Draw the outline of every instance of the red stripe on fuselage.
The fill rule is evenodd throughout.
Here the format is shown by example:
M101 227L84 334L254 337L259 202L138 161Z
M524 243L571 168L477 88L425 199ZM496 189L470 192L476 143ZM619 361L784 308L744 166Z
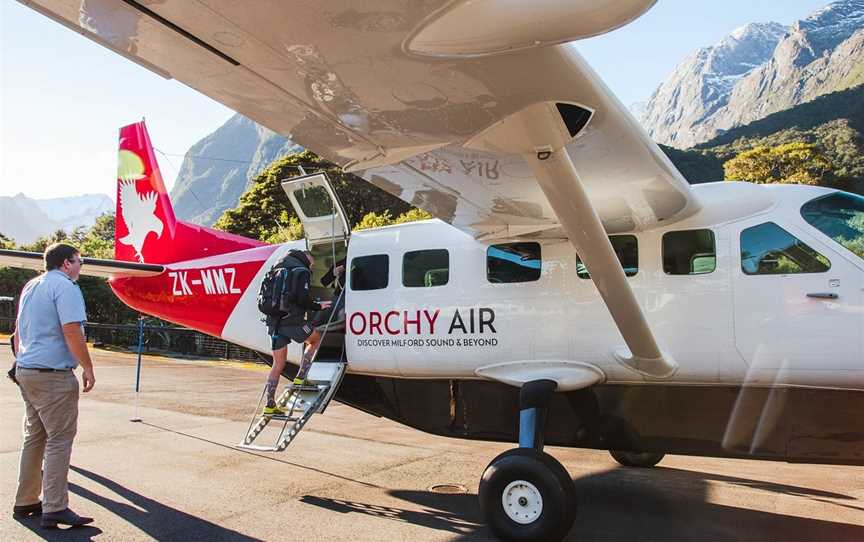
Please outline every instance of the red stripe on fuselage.
M116 295L130 307L147 314L215 336L219 337L229 317L236 307L239 300L263 265L278 246L268 245L196 260L167 264L165 272L156 277L128 277L111 279L110 284Z

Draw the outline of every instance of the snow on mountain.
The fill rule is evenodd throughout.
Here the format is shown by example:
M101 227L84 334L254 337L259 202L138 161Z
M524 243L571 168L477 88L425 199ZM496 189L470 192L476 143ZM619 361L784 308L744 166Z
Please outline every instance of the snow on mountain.
M650 98L642 119L655 141L679 147L686 147L693 144L692 129L726 105L732 90L738 81L768 60L787 30L782 24L771 23L752 23L737 29L713 46L699 49L683 60Z
M684 148L709 140L724 131L753 121L811 100L821 95L864 83L864 0L838 0L786 29L777 23L751 24L735 30L715 46L698 50L684 60L653 94L642 123L657 142Z

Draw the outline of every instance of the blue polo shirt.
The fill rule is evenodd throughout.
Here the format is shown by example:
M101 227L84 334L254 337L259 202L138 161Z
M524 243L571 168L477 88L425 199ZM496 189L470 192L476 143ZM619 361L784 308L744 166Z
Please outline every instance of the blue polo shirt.
M58 270L51 270L29 281L22 290L17 318L18 324L17 333L20 346L16 359L17 365L23 368L40 368L67 369L77 367L77 362L66 344L62 329L63 325L75 322L82 324L86 321L86 310L83 296L78 285L71 280L66 274Z

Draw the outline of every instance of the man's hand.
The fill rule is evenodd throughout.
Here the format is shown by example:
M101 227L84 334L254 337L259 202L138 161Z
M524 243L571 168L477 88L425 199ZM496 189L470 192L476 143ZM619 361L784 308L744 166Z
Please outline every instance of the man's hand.
M90 358L82 328L81 322L72 322L74 323L63 324L62 329L66 343L70 351L77 360L83 369L82 379L83 383L83 391L87 392L91 390L95 384L95 379L92 362Z
M95 378L94 373L92 367L88 368L84 368L82 376L83 384L83 392L88 392L94 387L95 383Z
M329 309L332 304L332 300L328 300L324 301L320 301L319 304L322 310L324 310Z

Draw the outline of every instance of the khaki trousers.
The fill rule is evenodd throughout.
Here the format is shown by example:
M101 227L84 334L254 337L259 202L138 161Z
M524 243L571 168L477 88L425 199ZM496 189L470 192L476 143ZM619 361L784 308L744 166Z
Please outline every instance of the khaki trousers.
M68 507L68 473L73 441L77 431L79 384L73 371L57 372L47 372L18 368L16 374L26 409L23 427L23 443L20 458L18 484L15 505L20 506L38 503L42 491L42 508L44 513L62 511Z

